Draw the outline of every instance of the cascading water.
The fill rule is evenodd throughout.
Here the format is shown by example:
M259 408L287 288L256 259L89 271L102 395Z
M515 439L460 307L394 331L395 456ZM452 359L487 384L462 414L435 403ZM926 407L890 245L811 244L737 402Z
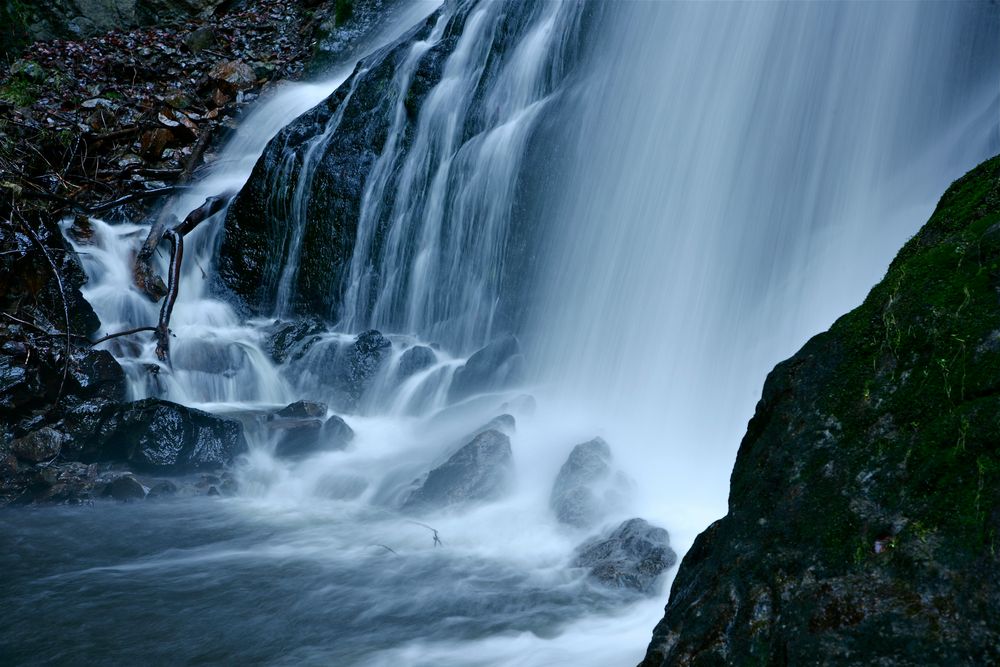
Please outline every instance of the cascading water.
M152 395L241 418L252 448L239 467L240 494L211 504L196 500L43 515L25 531L66 541L50 553L86 552L71 567L37 560L47 595L83 602L87 619L55 609L56 639L36 655L191 663L487 665L622 664L638 661L662 603L590 584L570 563L574 546L591 533L558 524L548 506L553 480L572 445L603 434L638 492L606 517L612 523L636 512L669 528L680 551L724 507L725 477L767 368L862 297L904 238L920 225L949 179L999 148L998 11L987 6L940 4L705 4L457 1L409 3L319 84L289 84L247 116L207 177L164 213L181 219L208 197L245 188L233 207L192 231L174 317L171 367L156 360L153 341L138 337L105 343L128 371L133 399ZM495 502L414 517L398 510L407 494L490 418L512 412L513 488ZM85 291L108 332L155 323L159 308L131 287L131 256L149 226L95 222L93 238L75 243L90 279ZM349 448L289 460L275 455L276 435L261 416L298 398L325 402L357 433ZM508 382L476 382L468 354L494 340L485 357L538 396L538 408ZM44 606L29 580L19 601ZM432 542L424 520L441 533L444 549ZM507 332L520 336L527 360L517 352ZM85 546L91 532L103 535L100 548ZM364 375L363 392L341 381ZM294 341L276 353L279 335Z

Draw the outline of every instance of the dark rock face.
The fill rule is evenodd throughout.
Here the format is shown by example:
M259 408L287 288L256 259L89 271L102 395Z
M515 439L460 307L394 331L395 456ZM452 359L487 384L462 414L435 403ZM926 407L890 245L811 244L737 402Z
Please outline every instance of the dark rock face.
M296 225L293 199L301 178L311 179L300 185L311 194L293 283L292 310L299 315L313 314L336 321L355 244L357 225L366 178L384 146L398 101L390 94L395 73L408 55L412 40L426 38L433 24L432 18L393 45L368 57L333 95L278 134L262 156L248 182L229 209L219 259L219 284L250 313L261 315L273 312L279 283ZM459 39L456 31L423 56L407 92L406 102L418 108L435 82L439 80L445 59ZM332 119L338 129L323 146L315 170L301 168L313 138L321 136ZM384 229L373 239L372 256L378 256L383 243ZM416 119L408 119L403 146L411 142ZM283 186L275 189L274 182L283 182Z
M403 380L411 376L416 373L431 367L437 362L437 354L430 348L426 346L414 346L404 352L400 359L397 372L397 376L399 380Z
M103 419L84 456L93 460L127 461L135 470L155 473L172 474L219 468L232 462L234 458L248 450L241 423L159 399L143 399L112 409Z
M643 519L633 518L623 523L606 537L588 542L578 547L573 565L590 569L590 576L605 585L617 588L625 588L644 593L652 592L657 578L677 562L676 553L669 547L669 535L665 529L653 526Z
M429 472L423 483L409 495L403 505L404 509L418 510L435 509L461 504L491 500L503 494L508 484L513 462L509 438L497 430L486 430L460 449L443 464Z
M296 419L282 419L273 421L268 424L272 431L277 432L278 438L275 447L275 455L280 457L293 458L313 453L322 449L321 434L323 423L320 419L300 418Z
M616 472L612 466L612 455L609 445L601 438L597 438L575 446L560 470L555 481L550 498L550 506L561 523L580 528L593 527L610 512L623 509L629 490L629 482L620 472Z
M476 394L504 388L520 380L524 361L517 339L513 336L504 336L474 353L461 368L456 371L449 392L449 399L454 402Z
M994 157L952 185L923 229L904 247L866 301L771 372L740 448L732 476L728 514L700 535L680 566L663 619L656 627L643 665L808 664L844 665L995 664L1000 660L1000 454L1000 353L996 342L1000 323L1000 160Z

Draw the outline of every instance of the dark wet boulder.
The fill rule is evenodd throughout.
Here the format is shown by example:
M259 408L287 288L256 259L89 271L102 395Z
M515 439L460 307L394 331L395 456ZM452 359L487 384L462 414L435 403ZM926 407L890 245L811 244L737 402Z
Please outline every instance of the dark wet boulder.
M488 430L478 435L454 454L443 464L429 472L426 477L404 502L403 507L409 510L424 510L437 509L455 505L491 500L500 497L508 487L512 472L513 462L509 437L496 430Z
M493 342L471 355L463 366L456 370L449 392L449 399L453 402L467 398L475 394L498 390L512 385L521 379L524 361L517 339L513 336L506 336Z
M431 347L417 345L408 349L402 354L398 365L397 374L398 380L403 380L434 365L437 360L437 355Z
M301 400L290 404L276 412L274 416L278 418L293 419L317 419L326 417L327 407L325 403Z
M510 436L516 431L516 420L511 414L501 414L494 418L468 436L472 438L488 430L495 430Z
M354 438L354 430L340 417L335 415L327 419L323 426L322 437L327 447L333 449L342 449L348 445Z
M292 358L301 357L315 339L317 335L325 331L326 327L321 319L314 317L307 317L288 321L277 320L263 330L267 335L263 346L275 363L283 363Z
M324 421L318 418L296 418L274 419L267 424L276 434L275 456L287 458L297 458L324 451L334 451L344 449L354 436L353 431L342 418L335 415Z
M31 486L22 495L18 502L26 502L77 504L89 501L96 495L95 488L98 484L98 466L74 461L47 465L35 469Z
M676 563L677 555L669 546L669 535L665 529L653 526L641 518L634 518L624 522L608 535L585 543L577 548L573 566L589 569L590 578L610 587L629 589L642 593L653 593L657 578Z
M154 483L149 490L147 498L167 497L176 495L178 492L178 488L176 484L169 480L161 480Z
M124 404L108 411L84 453L86 459L128 462L136 471L175 474L222 467L231 463L235 457L247 451L242 425L236 421L160 399L151 398Z
M10 446L11 452L20 459L33 463L37 463L53 459L59 455L63 445L69 439L66 435L48 427L44 427L13 441Z
M334 390L336 407L341 410L354 410L376 374L391 352L391 342L378 331L371 330L361 334L350 344L337 349L327 369L320 370L325 376L325 382Z
M321 436L323 421L319 419L308 419L291 418L275 420L268 423L268 427L276 435L275 455L280 457L291 458L307 455L322 449Z
M610 446L601 438L597 438L578 445L573 449L557 475L550 497L550 506L561 523L580 528L591 528L610 513L624 508L630 489L628 478L613 468Z
M118 477L106 485L102 495L108 497L121 501L126 502L130 500L140 500L145 498L147 494L145 487L132 475L125 474Z

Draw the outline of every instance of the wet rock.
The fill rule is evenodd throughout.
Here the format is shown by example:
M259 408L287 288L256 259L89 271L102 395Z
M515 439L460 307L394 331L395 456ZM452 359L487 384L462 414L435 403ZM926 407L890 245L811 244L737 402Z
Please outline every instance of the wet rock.
M50 464L40 468L32 484L21 497L23 502L47 502L77 504L91 500L95 494L95 485L97 481L98 470L96 465L89 465L79 462L69 462L58 464Z
M159 399L150 398L125 404L109 411L100 424L96 434L87 448L86 456L97 460L126 461L137 470L155 473L180 473L219 468L232 462L234 458L248 450L241 423Z
M106 485L103 495L110 498L125 502L136 499L140 500L146 498L146 490L140 482L130 475L123 475Z
M644 593L654 592L654 584L660 575L675 564L677 559L675 552L669 547L669 535L665 529L653 526L641 518L633 518L625 522L605 537L590 541L578 547L573 566L590 569L590 577L608 586L629 589Z
M327 421L316 418L297 418L275 419L268 423L269 427L278 433L275 449L275 455L287 458L296 458L324 451L334 451L342 449L353 439L354 432L339 416L331 416Z
M228 211L219 256L218 283L252 315L273 312L282 269L288 262L291 235L298 225L290 220L291 198L299 172L282 178L285 151L303 154L303 144L319 134L334 115L341 115L337 131L317 152L318 163L311 181L311 198L299 247L298 269L291 292L289 305L293 313L325 315L336 312L342 302L357 237L357 225L368 175L384 146L394 115L394 100L384 92L411 51L411 40L426 38L433 26L427 22L389 48L372 55L361 69L326 100L285 128L270 142L249 180ZM418 108L441 76L447 56L457 43L460 30L452 30L421 58L405 100L413 108ZM383 226L370 241L371 257L378 257L388 237ZM404 145L413 139L413 130L404 130ZM285 185L277 191L272 184L280 177ZM406 122L415 125L417 119L407 116ZM391 202L387 202L385 210L391 210Z
M343 449L354 439L354 431L341 417L334 415L329 418L324 424L322 434L323 440L328 448L335 449Z
M192 53L196 54L206 49L212 48L216 40L215 31L209 26L204 26L188 33L183 39L184 43Z
M304 318L291 321L276 321L268 327L270 334L265 343L265 348L276 363L283 363L290 358L300 357L306 350L311 338L327 329L323 322L317 318Z
M178 489L176 484L169 480L160 480L153 484L147 495L148 498L165 497L177 495Z
M271 421L268 425L271 430L277 433L277 441L275 447L275 455L286 458L303 456L323 450L321 436L323 421L319 419L282 419Z
M456 505L490 500L500 497L507 489L512 471L513 461L509 438L498 430L488 430L478 435L449 458L445 463L429 472L418 488L411 492L403 504L403 509L414 510L438 509Z
M493 391L506 387L520 380L524 361L517 338L511 336L506 336L491 343L473 354L455 373L449 392L449 400L453 402L458 401L478 393Z
M470 435L470 439L488 430L495 430L510 436L516 431L516 420L511 414L502 414L492 419Z
M326 417L327 407L325 403L300 400L290 404L275 413L275 417L290 419L317 419Z
M225 82L237 89L245 89L251 87L256 81L256 75L252 67L241 61L226 61L218 64L210 70L208 76L212 79Z
M22 460L34 463L51 460L58 456L68 436L49 427L44 427L12 442L10 448L13 454Z
M359 401L382 364L391 353L391 342L375 329L360 334L350 345L338 350L334 356L325 382L337 393L336 407L342 410L353 411L357 406Z
M610 446L601 438L596 439L577 445L572 451L556 477L550 497L550 506L560 522L578 528L591 528L610 513L623 509L630 489L628 479L613 468Z
M397 372L397 376L399 380L403 380L414 374L431 367L437 362L437 354L430 347L418 345L410 348L403 353L400 359Z

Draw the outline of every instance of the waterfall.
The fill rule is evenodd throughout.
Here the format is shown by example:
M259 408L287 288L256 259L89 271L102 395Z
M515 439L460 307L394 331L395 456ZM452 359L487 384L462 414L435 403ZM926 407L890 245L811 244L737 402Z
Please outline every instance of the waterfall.
M386 1L386 24L337 60L321 81L282 85L260 101L200 180L158 214L181 220L209 196L240 190L232 205L191 232L172 327L172 364L158 361L149 335L103 342L128 372L132 400L152 395L241 419L251 450L236 466L239 494L214 504L156 503L118 515L113 547L124 564L66 573L49 563L59 603L80 595L115 623L151 600L176 637L169 660L315 664L635 664L666 596L667 574L651 599L594 584L572 559L583 541L635 515L669 528L674 548L683 555L697 532L725 511L726 486L736 450L768 369L861 300L907 236L916 231L949 181L1000 147L1000 14L995 5L963 3L686 3L579 0ZM83 290L108 332L155 323L159 308L132 286L131 260L151 221L94 221L90 239L68 234L90 280ZM513 478L507 495L492 502L410 516L401 500L489 424L510 432ZM560 524L549 503L554 481L574 444L605 437L627 492L593 531ZM342 418L356 436L348 447L283 459L267 426L279 407L300 399L326 403L324 419ZM211 654L188 638L205 630L219 635Z
M532 361L555 395L601 424L622 445L664 521L689 521L692 532L724 513L729 470L768 369L862 300L906 239L926 221L939 194L970 166L999 151L1000 55L996 6L953 3L624 3L616 6L588 68L592 75L579 95L583 121L563 143L576 147L561 185L542 210L547 232L529 341L534 344Z

